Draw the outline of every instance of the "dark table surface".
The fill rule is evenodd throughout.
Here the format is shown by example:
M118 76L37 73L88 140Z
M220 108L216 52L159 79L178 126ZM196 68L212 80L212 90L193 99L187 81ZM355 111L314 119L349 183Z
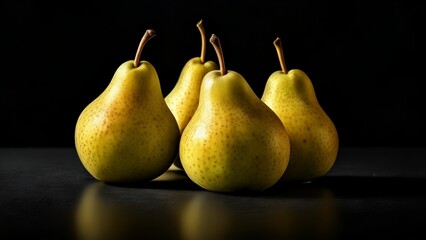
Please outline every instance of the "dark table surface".
M94 179L86 172L73 148L0 148L0 239L69 239L297 239L339 239L380 237L403 238L410 237L425 238L426 212L426 148L342 148L332 169L326 176L307 183L278 184L261 193L240 195L209 192L198 187L180 171L170 171L154 181L132 186L117 186L105 184Z

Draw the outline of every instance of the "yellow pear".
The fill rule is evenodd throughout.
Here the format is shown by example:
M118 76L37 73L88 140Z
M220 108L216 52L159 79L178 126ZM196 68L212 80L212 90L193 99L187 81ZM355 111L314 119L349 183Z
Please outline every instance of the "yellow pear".
M180 133L176 120L164 100L161 90L159 79L155 68L148 61L139 61L143 45L156 34L153 30L147 30L140 43L134 61L125 61L116 71L110 83L102 93L82 111L77 121L75 132L75 146L80 160L89 173L96 179L107 182L122 182L145 181L151 180L161 175L170 167L178 151Z
M215 70L206 74L201 85L199 105L191 119L182 133L179 152L183 168L190 179L198 185L207 190L219 192L262 191L272 186L281 178L288 164L290 152L289 139L284 126L276 114L263 102L257 96L243 77L235 71L227 71L225 67L222 49L218 37L213 34L210 40L216 51L219 61L220 70Z
M309 78L302 70L294 69L287 71L285 63L280 39L278 37L274 42L279 58L282 70L274 72L268 79L261 99L276 113L284 124L290 139L291 147L291 153L288 167L282 179L290 181L308 181L325 175L332 167L337 157L339 145L338 134L335 125L320 105L317 99L312 82Z
M199 99L199 94L201 83L205 75L210 71L211 71L219 68L216 63L212 61L205 61L206 43L205 32L202 20L200 20L197 25L201 35L201 53L200 57L195 57L189 60L185 65L182 70L175 86L169 94L165 98L166 103L172 112L176 119L181 133L193 115L198 105ZM177 156L174 162L174 167L182 168L179 157Z

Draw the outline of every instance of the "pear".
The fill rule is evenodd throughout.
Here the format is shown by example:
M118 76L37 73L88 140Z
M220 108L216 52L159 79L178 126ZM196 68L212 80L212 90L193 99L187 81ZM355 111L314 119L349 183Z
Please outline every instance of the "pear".
M218 67L216 63L212 61L205 61L206 43L205 30L201 19L196 25L201 33L201 53L200 57L195 57L191 59L184 65L177 82L175 86L169 94L165 98L166 103L172 112L176 119L181 133L193 115L198 105L199 99L199 94L201 83L205 75L210 71L218 69ZM173 166L182 169L182 166L180 162L179 156L177 156Z
M291 142L291 153L288 167L282 179L284 181L309 181L324 175L330 170L336 160L339 146L339 140L337 131L335 125L320 105L317 99L313 85L306 73L298 69L293 69L288 72L286 67L280 38L277 38L274 42L282 69L271 74L267 81L261 100L265 102L279 117L285 126Z
M157 73L153 65L146 61L140 61L140 56L145 43L151 38L155 36L155 32L149 28L143 37L139 45L134 61L129 60L120 65L106 89L82 111L77 121L75 132L75 146L80 160L89 173L96 179L107 182L123 182L146 181L154 179L166 171L171 165L178 151L180 134L176 120L165 102Z
M214 70L206 74L201 84L199 105L182 134L179 151L182 164L185 172L192 181L206 190L218 192L257 192L262 191L272 186L281 178L288 164L290 153L289 139L284 126L276 114L263 102L257 96L244 78L238 72L226 70L224 61L222 48L218 37L213 34L210 40L216 51L219 61L220 70Z

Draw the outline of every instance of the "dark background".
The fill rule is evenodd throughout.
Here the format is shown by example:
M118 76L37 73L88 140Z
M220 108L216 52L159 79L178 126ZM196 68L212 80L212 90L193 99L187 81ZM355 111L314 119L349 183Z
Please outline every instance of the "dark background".
M287 65L290 69L299 67L309 75L314 85L320 104L333 120L338 130L342 147L369 147L380 146L399 147L426 146L424 107L425 32L426 5L417 1L303 1L299 0L283 1L264 0L259 2L233 1L168 2L162 1L92 1L28 1L2 0L1 5L1 64L0 87L0 147L74 147L74 127L78 116L85 106L104 90L118 66L123 62L133 58L141 37L147 28L153 28L158 35L146 45L141 58L150 62L156 67L165 97L174 85L184 64L191 58L200 55L200 36L195 24L203 18L208 37L214 32L221 40L227 68L242 74L260 98L266 81L273 71L279 70L279 63L272 42L278 36L282 38ZM213 48L208 44L207 60L217 60Z

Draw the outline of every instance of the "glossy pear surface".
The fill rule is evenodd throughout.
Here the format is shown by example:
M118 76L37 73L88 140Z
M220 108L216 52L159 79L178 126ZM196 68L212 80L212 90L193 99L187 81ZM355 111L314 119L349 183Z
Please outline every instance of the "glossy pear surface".
M168 169L177 153L180 134L176 120L164 101L157 73L154 67L148 62L142 61L138 67L134 67L133 62L129 61L124 63L118 68L106 90L85 108L78 119L75 131L75 141L77 152L84 166L92 176L99 180L109 182L125 182L150 180L160 175Z
M286 73L279 71L274 72L269 78L266 84L262 99L279 117L284 124L290 139L291 147L291 151L290 160L286 171L283 176L283 180L307 181L325 175L332 167L337 157L339 143L338 134L334 124L322 108L317 99L312 82L302 70L294 69Z
M165 100L168 106L172 112L176 119L181 133L193 115L198 105L199 99L199 95L201 83L205 75L210 71L218 69L217 64L212 61L208 61L202 64L200 57L194 57L186 63L182 70L179 78L175 86L170 93L166 96Z
M175 86L165 99L166 103L172 112L176 119L181 133L193 115L198 105L200 88L202 80L207 73L218 68L217 64L212 61L209 61L202 63L200 57L194 57L186 63L182 70L179 78ZM182 170L182 167L179 156L177 155L173 165Z
M261 191L274 185L282 176L287 166L290 152L289 140L284 126L276 114L259 99L242 76L236 72L228 71L223 77L219 71L211 71L205 77L201 86L199 106L183 132L180 144L180 154L182 165L189 178L200 186L208 190L222 192L247 191Z

